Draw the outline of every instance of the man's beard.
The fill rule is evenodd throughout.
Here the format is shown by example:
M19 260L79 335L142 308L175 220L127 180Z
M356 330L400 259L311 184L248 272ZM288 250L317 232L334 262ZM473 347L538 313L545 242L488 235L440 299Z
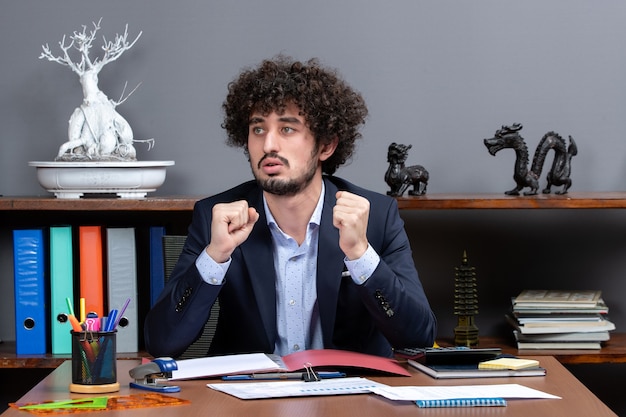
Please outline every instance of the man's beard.
M265 192L280 196L292 196L297 194L309 185L315 176L317 168L316 158L312 158L306 171L299 178L283 179L272 177L261 180L254 169L253 174L258 183ZM287 167L289 167L289 162L285 159L274 154L267 155L259 161L259 168L263 159L268 156L280 159L283 164Z

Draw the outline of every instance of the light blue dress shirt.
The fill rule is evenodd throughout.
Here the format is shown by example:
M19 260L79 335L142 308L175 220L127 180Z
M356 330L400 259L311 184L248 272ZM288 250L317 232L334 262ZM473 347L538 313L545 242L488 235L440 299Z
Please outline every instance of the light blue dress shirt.
M304 242L300 245L280 229L270 211L264 197L264 207L268 226L272 235L272 241L276 274L276 297L278 338L274 353L282 356L305 349L323 349L321 326L317 302L316 282L319 227L322 213L325 191L323 183L321 194L308 226ZM344 259L349 275L355 284L362 285L378 266L380 258L370 245L367 250L361 258L352 261ZM204 281L211 285L221 285L230 264L230 259L224 263L217 263L203 250L196 260L196 265Z

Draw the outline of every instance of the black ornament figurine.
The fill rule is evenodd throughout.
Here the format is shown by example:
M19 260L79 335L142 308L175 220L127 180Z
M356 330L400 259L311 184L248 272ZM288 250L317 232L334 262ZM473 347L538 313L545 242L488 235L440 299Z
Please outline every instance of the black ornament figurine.
M412 185L413 189L408 192L409 195L416 196L424 195L426 192L429 175L428 171L421 165L415 165L407 167L405 165L408 155L408 151L413 145L408 145L398 144L394 142L389 145L387 159L389 166L385 174L385 182L392 188L386 194L395 197L401 197L408 187Z
M545 194L551 193L551 186L564 186L561 190L554 193L559 194L565 194L571 186L571 158L577 154L577 147L572 137L569 135L569 146L567 146L564 139L556 133L551 131L545 134L536 148L531 167L528 169L529 155L528 148L524 140L519 133L523 126L518 123L508 126L504 126L496 132L494 138L484 139L484 143L490 154L495 156L498 151L507 148L514 149L516 156L514 171L514 179L517 185L514 189L504 192L508 195L518 195L524 187L530 187L530 191L526 191L523 195L536 195L539 187L539 180L547 154L553 148L555 152L553 164L547 175L547 187L541 191Z
M455 336L454 343L458 346L473 346L479 343L478 328L475 323L475 317L478 313L478 299L475 268L468 265L468 261L466 252L464 252L461 266L455 268L454 312L458 318L457 325L454 330Z

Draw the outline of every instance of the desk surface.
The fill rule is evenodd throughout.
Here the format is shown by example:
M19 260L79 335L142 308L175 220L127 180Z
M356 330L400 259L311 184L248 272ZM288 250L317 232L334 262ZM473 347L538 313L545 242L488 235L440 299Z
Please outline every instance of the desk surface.
M575 415L600 417L616 415L556 360L548 356L536 357L547 370L547 377L492 378L444 380L435 380L411 368L412 377L369 377L373 380L390 385L455 385L517 383L562 397L560 400L545 399L529 400L509 400L507 407L473 408L420 409L412 403L390 401L374 394L346 395L315 397L254 400L241 400L205 387L208 380L176 381L182 391L171 395L190 400L191 405L173 406L159 409L151 408L105 412L97 415L120 416L153 416L158 413L164 413L169 417L190 417L212 415L223 417L238 416L272 417L343 416L414 416L418 415L445 416L461 415L466 416L547 416L554 417ZM62 364L23 397L18 402L36 402L93 396L69 393L68 387L71 376L70 361ZM131 360L119 360L118 365L118 380L122 386L119 395L147 392L128 388L129 379L128 370L140 362ZM30 414L10 408L0 417L23 417Z

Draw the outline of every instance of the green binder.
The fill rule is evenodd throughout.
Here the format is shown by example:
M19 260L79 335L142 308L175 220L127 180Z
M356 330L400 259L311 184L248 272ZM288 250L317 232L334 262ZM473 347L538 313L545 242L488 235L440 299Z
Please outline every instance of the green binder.
M53 354L71 354L71 326L69 321L62 322L58 320L59 314L69 313L66 300L74 300L73 258L72 231L71 226L51 226L50 231L50 271L51 289L50 287L51 303L51 348Z

